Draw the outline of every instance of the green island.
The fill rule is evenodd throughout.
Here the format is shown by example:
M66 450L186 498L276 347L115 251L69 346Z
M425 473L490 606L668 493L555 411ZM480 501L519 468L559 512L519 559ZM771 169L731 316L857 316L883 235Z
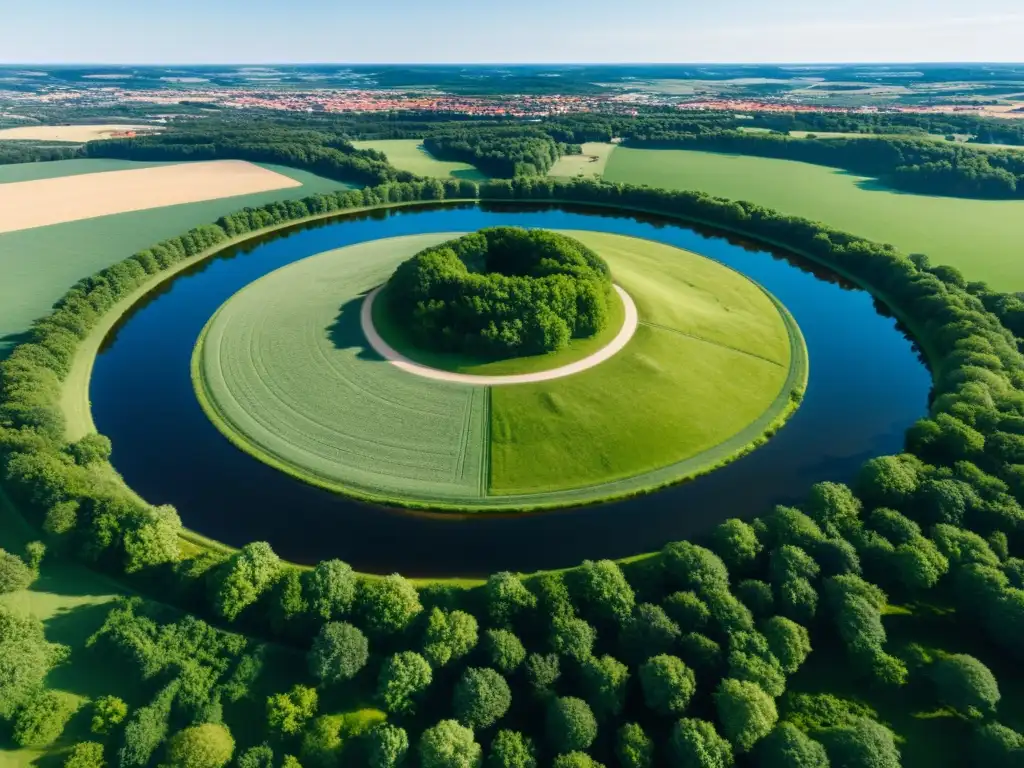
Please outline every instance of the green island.
M1 182L195 159L235 159L286 166L305 189L114 215L0 235L0 764L43 768L1015 768L1024 752L1024 326L1013 217L1024 195L1020 162L1004 150L892 138L893 129L1024 143L1020 128L971 115L670 113L560 115L524 125L306 114L239 119L201 110L163 134L69 148L0 147L12 165ZM142 498L117 473L109 440L95 433L88 405L89 370L114 321L177 271L294 223L365 209L482 199L508 205L553 202L645 210L775 243L838 271L885 302L921 347L935 381L927 412L906 434L903 453L869 458L847 483L819 482L793 490L793 503L771 509L722 510L726 520L692 539L619 561L574 562L558 572L497 573L479 579L411 579L358 573L338 559L305 567L283 561L265 541L232 550L186 529L174 509ZM501 452L498 440L543 441L558 415L593 416L582 404L601 388L585 379L629 359L630 349L650 344L620 376L646 378L654 355L674 363L675 336L710 329L675 326L673 332L643 324L624 351L599 366L561 380L558 399L536 387L493 387L485 421L479 403L433 401L491 429L491 467ZM645 247L567 232L600 254L640 309L669 329L695 315L687 301L658 302ZM348 136L432 137L432 152L504 177L478 184L457 178L419 179L348 143ZM714 324L731 335L699 343L724 355L762 350L751 328ZM626 138L611 151L604 179L552 180L587 170L586 143ZM512 448L504 465L506 491L515 494L519 473L537 480L540 470ZM356 329L339 295L311 335ZM771 132L858 133L791 144ZM397 261L376 275L363 268L362 292L384 283ZM764 138L736 139L739 127L761 126ZM500 407L516 427L506 434L493 418ZM708 261L693 254L673 255L694 269ZM566 462L554 482L587 468ZM438 243L420 242L396 260Z
M555 233L484 230L496 238L532 238L546 246L567 244L598 266L596 284L592 268L576 265L592 304L581 304L562 278L557 279L575 318L578 306L600 306L601 324L610 329L620 313L603 311L612 279L636 302L640 325L624 347L609 359L560 378L533 382L529 374L560 366L587 349L569 347L566 326L553 314L562 347L542 354L459 368L481 377L478 383L424 379L380 358L370 348L359 321L365 294L394 274L388 285L404 292L403 273L417 285L422 265L437 268L437 253L456 259L450 243L462 243L468 251L481 247L485 236L419 235L369 242L308 258L256 280L225 303L205 328L193 355L193 383L209 418L235 445L259 459L312 484L367 499L436 510L498 512L580 504L639 493L698 475L754 448L795 409L806 382L808 367L803 339L788 313L752 281L705 257L646 240L594 232ZM501 374L523 374L523 383L488 386L497 365ZM477 297L467 303L489 317L488 305ZM455 282L471 278L459 261ZM620 398L621 386L628 385L636 399ZM464 285L454 287L451 297L466 296ZM473 316L466 328L488 327ZM400 314L376 307L375 316ZM411 311L415 299L397 300Z

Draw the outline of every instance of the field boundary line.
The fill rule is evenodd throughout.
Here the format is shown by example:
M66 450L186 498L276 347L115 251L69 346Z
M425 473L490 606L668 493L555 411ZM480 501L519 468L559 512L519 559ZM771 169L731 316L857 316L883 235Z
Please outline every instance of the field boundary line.
M761 360L780 367L784 367L783 364L762 355L698 335L660 324L641 320L640 324L648 327L673 333L699 341Z

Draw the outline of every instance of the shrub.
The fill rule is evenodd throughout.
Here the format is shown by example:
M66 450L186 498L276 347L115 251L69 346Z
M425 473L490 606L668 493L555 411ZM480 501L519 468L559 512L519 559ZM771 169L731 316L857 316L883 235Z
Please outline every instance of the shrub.
M15 718L13 730L13 739L20 747L42 748L51 744L60 736L71 717L79 707L78 700L66 693L47 690L41 690L26 703L18 712Z
M781 721L770 734L759 742L755 754L757 768L829 768L829 761L824 747L812 739L791 723Z
M168 743L168 764L177 768L221 768L229 762L234 751L235 743L228 729L223 725L208 723L185 729L174 736Z
M315 715L318 707L318 696L316 690L304 685L296 685L286 694L276 694L267 698L267 718L269 727L286 735L299 733L307 721Z
M562 753L588 749L596 738L598 730L597 722L590 707L580 699L572 697L564 697L551 700L548 706L546 716L546 730L549 741L557 753Z
M419 654L407 651L398 653L388 658L382 666L378 677L377 694L386 710L393 713L405 713L413 711L415 704L415 698L429 686L432 680L432 672L429 663Z
M719 720L725 735L739 752L749 752L756 743L770 732L779 718L773 698L754 683L726 678L720 685L714 697Z
M413 585L398 574L393 574L384 578L376 579L364 579L360 584L358 599L361 612L365 619L367 628L371 634L384 636L398 633L405 630L422 609L417 591Z
M968 717L979 718L995 714L1000 695L997 681L989 669L974 657L961 654L946 657L935 662L930 671L930 676L936 687L939 699Z
M616 746L616 755L622 768L649 768L653 765L654 755L654 743L646 734L640 725L633 723L628 723L620 728L617 735Z
M28 588L36 578L36 573L18 556L0 549L0 594L12 592Z
M484 650L492 666L507 675L512 673L522 664L526 657L526 650L518 637L508 630L498 629L486 630L484 637Z
M500 572L491 575L486 582L484 589L489 616L494 624L505 627L510 626L514 620L525 612L532 610L536 605L537 599L526 587L518 577L508 572Z
M508 710L511 705L511 692L507 683L499 673L490 668L466 668L455 687L454 694L454 710L458 720L471 728L488 728L498 721Z
M427 729L422 733L419 744L420 765L424 768L478 768L481 764L482 751L480 746L474 739L473 729L462 726L456 720L442 720L436 725Z
M308 656L308 660L311 673L325 684L333 684L351 679L366 665L369 655L369 646L366 636L357 628L347 623L334 622L323 625L314 641Z
M696 678L692 670L685 665L679 658L668 655L661 655L648 659L639 669L640 680L646 705L658 713L669 716L682 714L686 709L696 690Z
M409 743L406 731L402 728L386 723L380 723L372 728L367 735L369 746L368 752L369 764L371 768L397 768L403 761L408 751Z
M487 768L536 768L537 764L535 750L531 739L519 732L508 730L501 730L495 736L491 743L489 755L486 762Z
M310 610L317 616L326 621L335 620L350 613L354 603L356 594L356 578L351 566L339 560L327 560L319 563L305 577L304 590Z
M684 718L678 721L672 729L669 745L671 765L681 768L729 768L734 764L731 745L718 734L713 724L704 720Z
M605 655L599 658L592 657L584 663L582 669L583 685L587 699L598 718L619 715L624 705L629 674L628 667L609 655Z
M126 703L118 697L112 696L105 696L94 700L92 707L92 717L90 727L92 734L105 735L110 733L112 729L124 721L128 711Z
M478 623L472 615L459 610L447 612L434 607L428 616L424 640L423 656L436 668L443 666L468 654L478 643Z
M95 742L82 742L75 744L64 761L64 768L103 768L105 764L104 755L104 749L102 744Z

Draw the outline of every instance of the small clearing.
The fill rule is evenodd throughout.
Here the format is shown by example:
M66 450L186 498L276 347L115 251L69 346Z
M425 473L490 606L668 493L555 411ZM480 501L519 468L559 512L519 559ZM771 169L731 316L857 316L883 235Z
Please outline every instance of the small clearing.
M548 172L549 176L561 178L570 178L580 176L602 177L609 157L618 144L599 142L589 142L582 145L582 154L576 155L563 155Z

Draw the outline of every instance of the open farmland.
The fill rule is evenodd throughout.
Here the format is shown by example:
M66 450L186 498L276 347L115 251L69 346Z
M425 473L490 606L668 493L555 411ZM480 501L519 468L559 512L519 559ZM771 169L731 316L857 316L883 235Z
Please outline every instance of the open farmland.
M891 243L907 253L927 253L933 261L957 267L971 280L984 280L997 290L1024 291L1024 264L1020 257L1024 233L1024 201L995 201L919 195L893 191L870 179L840 170L794 161L681 150L658 150L618 147L611 156L604 177L609 181L702 191L717 196L745 200L804 217L881 242Z
M0 348L0 358L5 356L34 319L42 315L76 281L161 240L178 235L193 227L215 221L218 217L248 205L256 206L280 200L351 187L304 171L268 165L267 169L301 184L277 190L98 217L0 234ZM108 160L72 160L56 162L0 166L0 192L10 183L69 176L154 167L161 164ZM6 219L6 212L0 209L0 226Z
M296 187L302 184L289 177L245 161L219 160L35 180L0 185L1 233L121 213Z
M385 279L398 264L424 248L452 237L443 233L373 241L305 259L263 277L231 298L212 319L194 358L194 378L207 414L243 449L308 481L350 488L369 496L457 501L479 499L485 487L487 389L433 381L412 376L378 358L366 345L359 318L362 295Z
M94 140L105 139L130 132L158 132L162 130L162 126L132 124L106 124L102 125L22 126L0 129L0 140L22 140L72 142L86 142Z
M359 149L375 150L385 154L390 164L397 168L425 177L444 178L456 178L477 181L487 180L488 176L471 164L437 159L426 150L419 139L396 139L392 140L357 141L352 143Z
M609 158L618 145L602 142L589 142L582 144L582 153L578 155L564 155L559 158L549 171L548 175L553 177L568 178L579 176L591 176L599 178L603 175Z

